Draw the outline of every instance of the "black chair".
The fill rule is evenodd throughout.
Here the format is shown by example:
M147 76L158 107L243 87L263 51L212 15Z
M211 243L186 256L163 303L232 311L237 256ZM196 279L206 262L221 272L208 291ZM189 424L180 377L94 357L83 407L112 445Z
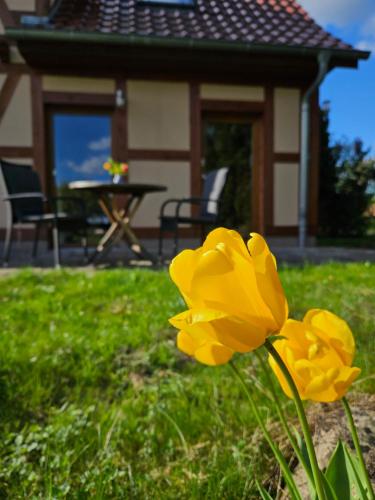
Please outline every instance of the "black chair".
M203 175L203 197L176 199L169 199L165 201L161 207L160 216L159 245L159 258L162 258L163 242L164 232L170 232L174 233L174 255L178 252L179 229L179 225L199 225L201 228L201 236L203 240L207 226L216 226L218 219L220 198L224 188L228 173L229 168L223 167ZM181 214L181 209L188 204L191 206L199 206L199 214L196 216L186 216ZM174 213L167 216L167 209L174 208Z
M32 256L36 258L41 225L52 227L54 258L55 266L60 267L60 249L59 232L77 233L82 237L85 257L88 257L87 234L88 224L83 200L72 197L55 197L47 200L42 192L39 176L30 166L11 163L0 159L0 168L5 182L6 194L3 200L9 202L10 207L9 216L7 221L3 261L3 265L7 267L9 260L13 233L13 229L18 226L28 224L33 224L35 228L35 233ZM45 213L45 204L48 200L52 212ZM62 206L64 211L60 210Z

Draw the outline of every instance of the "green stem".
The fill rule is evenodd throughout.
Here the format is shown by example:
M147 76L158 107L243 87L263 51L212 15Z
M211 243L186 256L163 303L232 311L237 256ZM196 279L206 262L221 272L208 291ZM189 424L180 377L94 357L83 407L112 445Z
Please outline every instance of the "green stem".
M287 463L279 448L273 441L264 423L252 396L242 375L232 361L228 363L234 374L242 385L258 424L262 431L272 451L279 463L286 482L293 499L302 500L299 492Z
M304 407L297 388L294 381L281 357L274 347L271 342L267 339L265 345L268 351L278 365L289 386L292 393L296 408L298 417L300 421L312 470L316 491L319 500L326 500L326 497L322 481L321 474L317 460L315 451L309 427L304 409Z
M313 478L311 469L307 463L301 449L291 431L289 426L283 409L280 400L278 396L269 371L265 365L265 363L262 357L256 349L255 354L257 357L267 380L268 385L275 403L278 415L287 436L299 461L304 468L310 482L313 483L314 479Z
M361 448L357 431L349 404L345 396L342 401L345 411L349 425L352 437L356 451L359 462L365 479L369 497L369 500L374 500L375 498L374 492L364 459Z

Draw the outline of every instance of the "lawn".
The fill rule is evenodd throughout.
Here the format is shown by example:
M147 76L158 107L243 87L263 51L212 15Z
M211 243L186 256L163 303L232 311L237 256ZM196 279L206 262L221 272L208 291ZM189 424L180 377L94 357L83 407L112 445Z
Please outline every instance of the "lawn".
M260 437L241 391L233 379L228 367L207 368L194 363L178 352L175 346L175 334L166 319L184 308L183 303L166 273L140 270L115 270L90 273L70 271L35 273L28 271L0 279L0 313L2 341L0 345L0 428L2 445L0 455L0 498L37 498L226 499L243 499L256 498L254 478L266 479L274 473L267 448ZM375 392L375 382L372 372L375 361L375 266L368 264L331 264L318 267L282 268L281 275L293 316L300 319L311 306L327 308L347 319L355 333L358 349L356 364L364 370L353 390ZM256 389L258 404L265 419L273 421L274 415L254 354L236 357L236 363L245 368L249 382Z

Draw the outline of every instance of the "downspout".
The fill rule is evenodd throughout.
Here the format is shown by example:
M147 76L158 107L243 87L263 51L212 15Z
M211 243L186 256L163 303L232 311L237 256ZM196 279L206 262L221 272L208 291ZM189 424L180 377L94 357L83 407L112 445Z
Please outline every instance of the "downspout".
M299 188L299 245L300 249L306 248L307 232L308 202L309 173L310 159L310 100L312 95L319 87L325 78L329 70L329 64L331 56L329 51L323 51L318 54L319 70L317 77L313 83L303 96L301 108L301 156L300 165Z

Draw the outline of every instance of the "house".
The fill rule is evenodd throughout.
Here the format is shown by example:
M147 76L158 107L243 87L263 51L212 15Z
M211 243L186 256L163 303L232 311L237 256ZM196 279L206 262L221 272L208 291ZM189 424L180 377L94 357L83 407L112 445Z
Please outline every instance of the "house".
M101 163L110 155L120 161L129 161L131 181L165 184L169 192L147 198L135 221L139 234L146 237L157 235L159 206L166 197L199 196L202 170L228 165L233 173L228 199L232 204L227 210L228 221L273 237L296 237L298 229L300 164L305 160L308 167L307 230L312 237L316 232L319 155L319 125L318 90L310 87L322 69L321 59L325 59L326 72L338 67L357 68L359 61L369 56L327 33L293 0L56 0L51 6L48 0L0 0L0 157L34 164L47 194L63 188L70 179L102 177ZM303 95L309 112L304 114L305 132L301 134ZM0 225L4 226L5 204L0 208Z

